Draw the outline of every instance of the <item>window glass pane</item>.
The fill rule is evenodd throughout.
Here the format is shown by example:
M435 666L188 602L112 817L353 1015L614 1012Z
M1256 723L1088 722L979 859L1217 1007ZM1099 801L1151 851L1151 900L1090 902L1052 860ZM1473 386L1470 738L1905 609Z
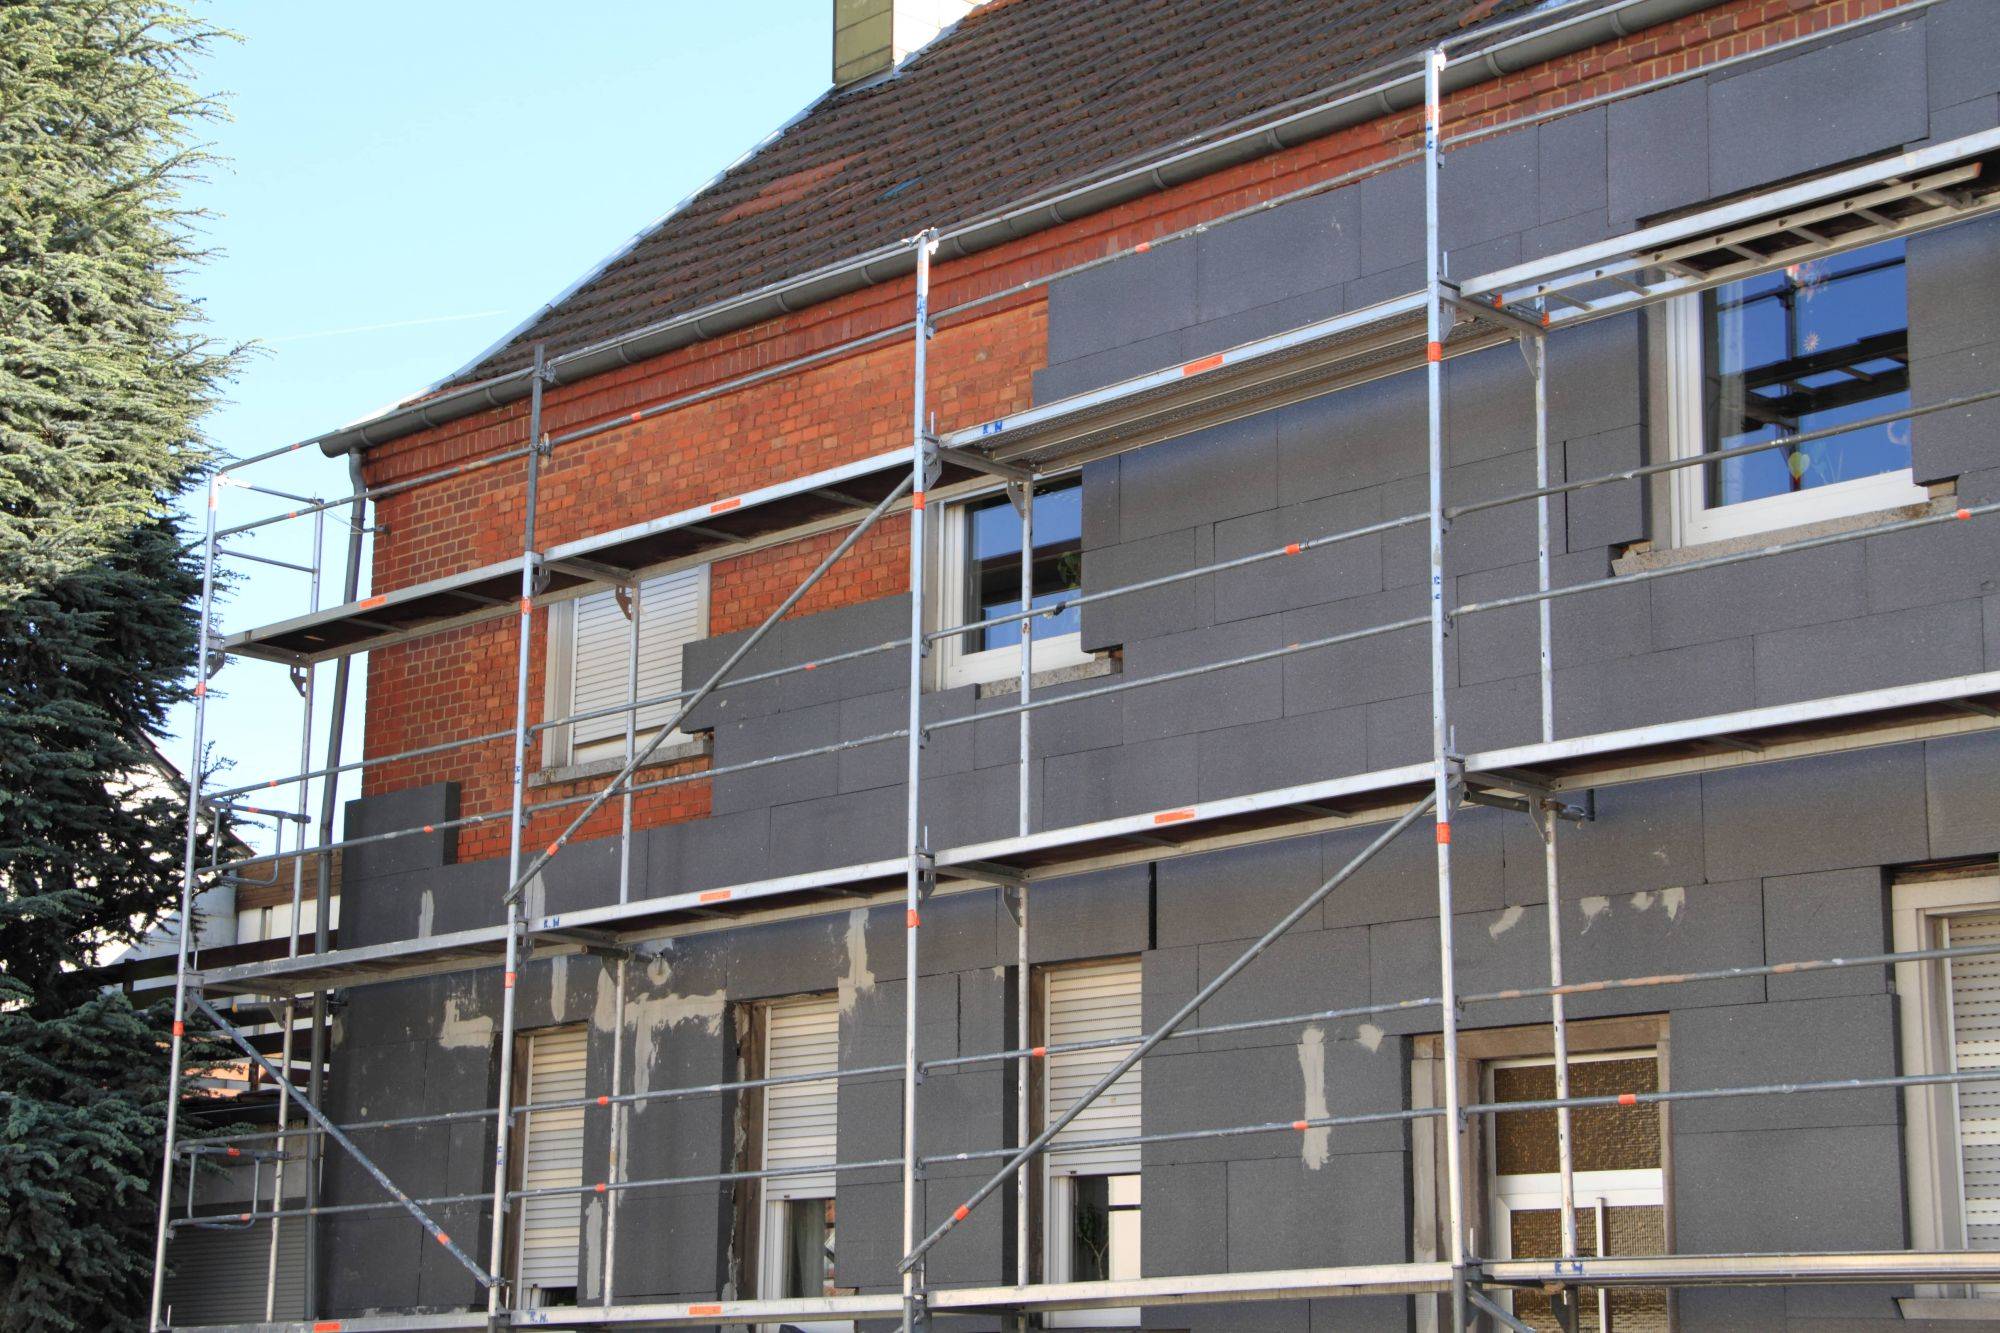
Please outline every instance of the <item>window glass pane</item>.
M1908 406L1907 306L1903 242L1892 241L1720 288L1703 296L1707 447L1725 449L1826 429ZM1849 432L1789 450L1778 449L1713 464L1706 469L1707 505L1717 506L1793 493L1910 467L1910 423L1896 422Z
M1608 1255L1665 1254L1664 1209L1658 1206L1606 1206ZM1666 1290L1662 1288L1619 1288L1610 1292L1610 1325L1613 1333L1666 1333ZM1559 1214L1555 1208L1512 1211L1509 1218L1511 1253L1516 1258L1553 1257L1560 1253ZM1522 1291L1514 1297L1514 1314L1537 1330L1559 1333L1559 1326L1546 1295ZM1577 1233L1580 1253L1597 1253L1595 1206L1577 1207ZM1594 1332L1600 1329L1597 1290L1586 1288L1581 1291L1579 1327Z
M1006 497L1000 494L967 504L967 620L983 619L1020 610L1020 518ZM1034 506L1035 558L1033 576L1034 604L1040 608L1051 605L1080 589L1081 557L1081 480L1072 478L1038 489ZM967 634L966 652L1016 646L1021 639L1018 621ZM1077 632L1080 622L1076 608L1035 621L1034 637L1047 638Z
M1572 1112L1573 1168L1577 1171L1657 1169L1662 1165L1658 1106L1642 1104L1630 1107L1580 1108ZM1495 1172L1501 1176L1558 1172L1557 1117L1553 1110L1504 1113L1495 1117ZM1571 1062L1571 1096L1584 1097L1658 1091L1658 1065L1652 1057ZM1553 1065L1499 1066L1492 1071L1496 1102L1550 1099L1555 1095Z
M836 1295L835 1246L835 1199L789 1200L785 1205L786 1246L782 1295L789 1297Z
M1071 1281L1096 1281L1137 1277L1140 1272L1140 1236L1139 1175L1079 1176L1072 1178L1071 1257Z

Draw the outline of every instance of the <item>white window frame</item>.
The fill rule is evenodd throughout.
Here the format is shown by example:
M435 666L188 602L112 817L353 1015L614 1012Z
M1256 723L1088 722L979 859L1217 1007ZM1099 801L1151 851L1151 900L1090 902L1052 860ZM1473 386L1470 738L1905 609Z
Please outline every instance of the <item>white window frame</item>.
M1511 1214L1516 1211L1562 1210L1560 1172L1505 1175L1496 1172L1498 1115L1482 1116L1489 1239L1486 1246L1496 1259L1511 1259ZM1661 1168L1572 1172L1573 1196L1580 1212L1601 1200L1606 1207L1665 1207L1665 1142L1661 1146ZM1490 1104L1496 1101L1493 1073L1502 1068L1554 1067L1552 1055L1484 1060L1481 1069L1483 1099ZM1570 1066L1616 1060L1652 1060L1658 1069L1661 1052L1655 1047L1569 1053ZM1495 1293L1506 1309L1513 1310L1512 1293Z
M1081 1156L1053 1144L1043 1155L1042 1264L1044 1281L1053 1283L1073 1281L1069 1238L1074 1227L1075 1182L1082 1177L1130 1178L1140 1187L1138 1211L1143 1246L1143 1189L1139 1149L1131 1148L1127 1159L1112 1164L1102 1160L1102 1152ZM1050 1312L1043 1316L1046 1328L1137 1328L1141 1315L1140 1307L1114 1307L1102 1309ZM1137 959L1117 958L1043 968L1039 980L1039 1027L1043 1044L1054 1044L1050 1031L1054 979L1093 967L1112 965L1140 966ZM1040 1123L1047 1126L1053 1118L1051 1079L1047 1077L1049 1065L1060 1058L1060 1054L1043 1062L1039 1102ZM1132 1074L1143 1078L1143 1062L1116 1085L1120 1091L1130 1091ZM1115 1060L1123 1048L1112 1048L1108 1052ZM1136 1085L1143 1106L1143 1080ZM1143 970L1141 974L1141 997L1143 1001Z
M576 655L577 604L583 598L570 598L551 603L549 610L543 714L544 718L568 717L574 710L574 667ZM573 726L559 726L543 731L542 763L545 768L562 768L623 757L623 734L577 744ZM705 564L697 566L700 634L695 641L708 636L712 622L711 586L712 566ZM640 728L635 735L635 745L642 746L652 737L651 729ZM640 583L680 570L655 570L640 576ZM615 592L607 590L589 596L615 597ZM643 595L638 608L642 621L646 613ZM669 742L689 739L682 733L677 733ZM641 698L647 693L642 684Z
M1925 503L1930 496L1926 487L1915 484L1911 467L1797 492L1711 507L1707 502L1707 466L1687 466L1670 472L1671 543L1678 547L1743 538L1799 526ZM1670 456L1676 460L1695 457L1708 452L1702 295L1696 294L1674 298L1664 305L1667 357L1667 434Z
M969 557L969 507L1006 493L1003 484L957 494L943 507L933 568L940 573L933 628L963 624L971 617L966 598ZM937 682L942 689L1017 680L1020 667L1020 645L968 652L964 647L965 635L954 635L936 642ZM1082 648L1080 631L1050 637L1036 632L1032 639L1032 670L1042 672L1084 665L1094 657ZM1060 480L1072 473L1041 480Z
M525 1309L551 1308L548 1295L553 1289L529 1282L525 1274L527 1255L527 1236L534 1202L552 1210L573 1206L576 1213L574 1227L580 1237L583 1232L583 1196L577 1195L525 1201L513 1212L511 1226L512 1272L515 1288ZM536 1096L536 1054L548 1051L547 1041L581 1037L586 1063L589 1050L589 1029L587 1025L567 1024L521 1033L518 1042L520 1065L518 1096L523 1106L552 1099L547 1095ZM550 1133L547 1117L559 1117L558 1132L575 1132L581 1149L584 1134L582 1109L570 1109L522 1115L514 1188L532 1188L529 1172L533 1164L538 1118L543 1133ZM581 1255L577 1255L571 1281L576 1294L575 1306L583 1303L584 1285ZM584 1182L580 1163L575 1180L560 1183L580 1185Z
M1904 1087L1906 1176L1912 1248L1922 1252L1965 1249L1957 1085ZM1896 963L1893 981L1898 1000L1903 1075L1949 1073L1954 1067L1950 982L1945 960ZM1891 897L1892 948L1899 953L1939 948L1943 923L1952 917L2000 911L2000 876L1988 875L1894 884ZM1914 1301L1904 1301L1907 1318L2000 1319L2000 1285L1932 1284L1918 1287Z
M757 1291L761 1298L780 1290L784 1280L784 1263L790 1247L787 1204L837 1199L837 1185L830 1170L824 1182L808 1176L766 1178L759 1181L758 1276ZM815 995L768 1001L758 1006L759 1043L768 1073L771 1047L770 1030L773 1015L787 1008L833 1005L838 1023L836 997ZM853 1320L787 1320L781 1324L759 1325L762 1330L792 1329L800 1333L853 1333ZM758 1162L769 1164L770 1088L764 1089L758 1128Z

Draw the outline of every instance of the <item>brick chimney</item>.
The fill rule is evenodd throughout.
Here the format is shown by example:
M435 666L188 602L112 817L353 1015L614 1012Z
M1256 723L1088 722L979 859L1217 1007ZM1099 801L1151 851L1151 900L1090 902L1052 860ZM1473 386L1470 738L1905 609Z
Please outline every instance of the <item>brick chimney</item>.
M981 0L833 0L834 22L832 78L836 87L855 83L887 69L928 43L947 27L962 19Z

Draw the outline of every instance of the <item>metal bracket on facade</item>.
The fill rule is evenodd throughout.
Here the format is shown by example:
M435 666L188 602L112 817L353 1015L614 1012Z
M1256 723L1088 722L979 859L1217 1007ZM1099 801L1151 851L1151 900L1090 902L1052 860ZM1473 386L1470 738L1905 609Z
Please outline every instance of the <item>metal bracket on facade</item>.
M1034 474L1028 469L996 461L977 453L952 447L937 445L935 451L941 460L949 461L974 471L1013 482L1032 483ZM932 436L932 443L936 445L936 439Z
M1024 898L1022 886L1016 885L1001 885L1001 898L1018 931L1023 925Z
M578 945L587 954L604 958L630 960L636 956L634 948L619 942L610 932L575 927L531 928L530 935L540 939Z
M1006 487L1006 493L1011 506L1019 516L1028 517L1032 500L1032 481L1009 481Z
M1494 1319L1500 1325L1517 1333L1536 1333L1532 1327L1519 1319L1474 1287L1467 1286L1464 1293L1471 1304Z
M1012 890L1024 883L1027 876L1014 868L995 863L970 861L952 863L945 872L956 878L960 878L993 884Z
M933 854L925 849L919 848L912 853L916 865L919 904L927 903L937 887L937 871Z

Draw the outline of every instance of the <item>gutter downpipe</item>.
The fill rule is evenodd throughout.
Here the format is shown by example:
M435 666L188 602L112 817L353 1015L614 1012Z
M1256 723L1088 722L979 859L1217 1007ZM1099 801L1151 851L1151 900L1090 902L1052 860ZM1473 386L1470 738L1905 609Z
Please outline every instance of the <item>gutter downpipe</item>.
M1062 187L1036 200L940 232L936 260L958 258L1053 227L1274 151L1421 104L1423 78L1421 53L1339 85L1333 97L1292 113ZM570 384L848 293L906 276L914 265L906 244L897 242L558 356L547 362L550 385ZM1714 0L1614 0L1603 6L1453 57L1442 91L1447 93L1705 9ZM331 456L366 448L520 401L528 396L533 372L524 368L301 441Z

